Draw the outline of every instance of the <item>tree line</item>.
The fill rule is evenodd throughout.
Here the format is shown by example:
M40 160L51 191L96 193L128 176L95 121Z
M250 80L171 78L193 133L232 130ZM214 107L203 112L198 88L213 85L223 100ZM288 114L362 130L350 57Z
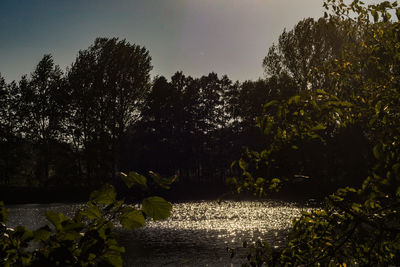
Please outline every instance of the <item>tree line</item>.
M150 80L151 58L148 49L117 38L98 38L89 48L80 51L71 66L64 72L55 64L51 55L44 55L31 74L22 76L18 82L7 83L0 77L0 144L2 152L0 156L0 183L4 185L24 185L40 187L67 186L93 187L100 183L113 181L117 172L135 170L142 173L153 170L165 175L179 174L180 182L215 184L223 184L226 177L234 172L229 165L244 148L258 149L273 141L259 130L257 117L263 114L263 105L272 100L288 99L298 93L316 88L331 88L335 83L329 72L328 64L341 56L344 45L360 41L363 36L348 36L343 26L324 18L316 20L310 18L300 21L291 31L284 30L277 43L270 47L263 63L266 78L253 81L238 82L214 73L196 78L177 71L169 80L161 75ZM330 186L351 181L360 181L365 166L369 164L369 144L356 128L342 132L314 158L315 153L305 153L301 162L308 162L306 174L312 177L315 183ZM280 157L285 166L278 171L290 170L297 154L282 152ZM307 149L311 151L321 149L308 142ZM331 163L333 157L336 164L331 169L321 168ZM351 91L341 91L340 95L349 96Z

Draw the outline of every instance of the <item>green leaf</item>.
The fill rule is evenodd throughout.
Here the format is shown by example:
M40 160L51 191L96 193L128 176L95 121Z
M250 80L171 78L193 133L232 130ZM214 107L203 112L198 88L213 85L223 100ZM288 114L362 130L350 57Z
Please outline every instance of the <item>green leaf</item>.
M100 218L101 216L101 212L99 208L91 203L89 203L89 207L88 207L81 211L81 215L84 216L85 216L89 219L93 219Z
M398 175L400 172L400 163L397 163L393 165L392 168L394 172Z
M123 181L124 181L128 188L130 188L135 185L138 185L143 188L147 188L147 181L146 177L137 173L133 171L126 175L126 174L121 172L121 177Z
M374 155L376 159L380 159L382 155L383 151L382 150L382 145L380 144L378 144L374 146L373 149L373 155Z
M234 177L230 177L226 178L226 183L230 185L236 185L237 183L237 179Z
M125 253L126 251L124 247L115 245L110 245L109 248L110 250L121 253Z
M354 212L359 212L362 206L361 204L357 203L353 203L352 206L352 210L356 211Z
M145 219L141 211L133 209L129 209L125 211L124 211L119 218L121 224L124 228L132 230L135 229L142 227L145 225Z
M69 220L68 216L67 218L63 213L57 213L53 211L46 211L45 216L48 221L52 223L57 230L61 230L62 228L62 227L61 223L67 220Z
M91 193L90 196L90 200L99 204L109 205L110 204L114 202L116 197L116 193L113 186L109 184L105 184L100 190L97 190Z
M152 171L149 171L149 174L150 176L153 180L155 182L160 186L166 189L170 189L170 185L176 181L178 177L179 176L175 175L169 178L161 177L159 174Z
M256 181L257 186L258 185L262 184L265 180L264 178L258 177Z
M27 227L21 226L17 226L15 229L14 235L17 235L21 241L28 241L32 239L33 237L33 232L29 230L25 228Z
M118 254L111 253L107 253L101 258L103 258L111 264L111 266L117 267L121 267L123 266L123 262L122 257Z
M379 114L381 109L382 103L382 101L380 100L376 103L375 108L376 115L377 114Z
M325 128L327 127L321 124L319 124L310 129L313 131L319 131L327 129Z
M277 100L273 100L264 105L264 109L266 109L271 106L275 105L279 102Z
M289 98L288 103L289 105L293 103L293 101L296 105L297 104L300 102L300 96L298 95L294 95L296 96L291 96L293 97Z
M34 240L39 241L47 241L50 237L52 233L51 232L50 228L46 227L43 227L39 229L34 231L33 234Z
M273 121L269 120L268 120L265 125L264 132L264 134L268 135L269 134L270 134L274 124L273 125Z
M230 167L231 169L236 165L237 161L235 160L231 163Z
M142 205L142 209L146 214L147 216L152 218L155 220L159 220L164 219L170 216L172 208L172 205L164 199L160 197L154 196L153 197L149 197L143 200Z
M281 182L280 179L276 178L273 178L271 181L271 183L276 184L280 183Z
M239 165L242 170L245 171L248 167L248 163L244 160L241 158L239 161Z
M397 8L396 11L396 15L398 20L400 21L400 8Z

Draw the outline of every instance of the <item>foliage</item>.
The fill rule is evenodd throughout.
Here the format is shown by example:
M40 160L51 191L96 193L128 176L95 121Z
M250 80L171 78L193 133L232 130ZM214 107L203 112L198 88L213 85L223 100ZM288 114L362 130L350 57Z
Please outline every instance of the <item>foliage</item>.
M141 120L131 127L130 137L132 143L123 148L124 158L135 157L131 162L126 162L123 166L128 168L129 164L135 164L134 169L146 171L150 169L156 169L165 174L179 173L179 176L191 180L204 178L213 179L222 184L220 177L226 169L228 161L225 157L231 157L227 151L231 146L224 142L230 135L228 94L237 89L237 84L233 84L226 76L219 77L214 72L199 78L187 77L181 72L177 72L172 76L170 81L163 77L157 77L154 81L142 112ZM148 166L149 162L155 166Z
M18 88L17 104L14 110L16 114L20 133L22 133L30 140L38 159L34 167L35 177L37 181L41 184L49 182L50 170L50 165L53 163L51 159L56 152L57 143L65 138L65 134L66 104L65 100L67 96L63 74L58 66L54 64L53 60L51 55L44 55L29 78L23 77Z
M9 228L4 224L7 220L7 210L0 201L0 266L122 266L123 262L121 256L125 251L124 247L119 246L115 237L114 228L114 223L119 222L123 228L132 230L144 226L147 218L155 220L161 220L170 216L172 205L160 197L150 197L143 199L140 208L125 204L124 201L116 198L117 194L113 186L106 183L102 188L91 193L90 198L85 207L70 218L61 213L50 211L46 212L46 218L50 224L44 226L36 230L29 230L22 225L14 229ZM121 173L123 180L129 188L136 185L146 186L147 178L134 172L127 174Z
M345 45L349 41L342 26L323 18L316 21L310 17L297 23L293 29L289 31L284 30L280 36L277 44L272 45L263 61L263 66L267 77L286 80L290 80L292 86L279 88L282 94L289 97L309 88L324 88L330 83L330 79L324 70L324 65L331 60L340 57ZM318 73L314 70L318 68Z
M293 222L293 228L288 237L286 246L279 248L273 248L262 241L250 246L247 266L348 266L384 266L400 264L400 209L400 151L398 141L400 135L399 82L400 53L398 48L400 27L400 12L396 2L383 2L377 5L366 6L358 0L346 5L342 0L328 0L323 5L334 11L330 18L336 23L349 20L347 31L349 36L361 36L361 44L348 44L341 58L334 60L330 68L331 72L332 86L325 91L319 90L310 90L281 102L270 102L266 105L265 115L259 119L260 128L273 140L272 144L260 153L251 150L246 153L248 160L242 158L239 162L243 175L233 181L239 190L245 188L258 193L264 193L279 186L281 182L289 181L289 177L277 178L264 171L264 177L255 179L250 171L257 170L266 165L268 171L278 163L275 152L289 146L293 150L302 150L298 144L305 140L316 139L321 146L340 131L357 125L370 143L374 161L367 177L359 188L346 187L327 197L324 207L304 214ZM391 20L392 13L396 13L397 19Z
M317 90L316 92L306 91L299 95L294 96L287 100L278 101L274 100L265 104L265 116L257 118L259 127L267 138L271 140L266 148L259 152L246 149L243 157L237 162L233 162L232 167L238 165L241 170L240 181L236 178L228 178L227 181L236 186L238 194L242 191L249 191L261 196L271 190L278 190L285 183L290 182L295 178L299 179L308 177L301 172L305 162L298 161L296 165L288 166L289 162L282 162L282 149L287 153L298 153L305 141L317 141L321 144L333 133L340 127L345 127L348 122L345 118L350 116L349 112L352 106L349 102L341 101L335 96L329 94L322 90ZM281 164L284 168L278 168Z
M97 38L94 43L88 49L80 51L75 61L67 74L68 86L71 103L69 122L70 134L76 150L82 151L81 156L82 160L86 166L84 168L86 184L93 184L92 176L105 182L110 177L114 178L118 165L118 151L121 138L131 124L138 120L143 102L149 89L150 72L152 68L151 63L151 58L147 49L117 38Z
M268 77L257 81L234 82L227 77L212 73L199 77L191 77L177 71L169 80L163 77L156 77L151 83L149 76L151 68L149 52L143 47L115 38L97 38L91 46L79 52L71 67L62 73L49 54L44 56L31 75L23 76L18 83L0 81L0 109L1 115L0 145L3 152L0 156L0 183L7 186L21 186L54 188L95 187L98 181L104 182L113 180L117 169L126 170L134 169L144 173L155 168L167 176L178 172L184 183L200 182L223 186L224 178L230 172L229 165L245 144L252 149L258 149L264 145L264 140L257 128L255 117L261 113L265 102L290 98L294 93L302 90L292 71L282 71L290 68L298 71L305 61L310 70L325 62L323 55L337 58L342 46L342 32L323 19L316 21L309 19L299 23L297 30L288 32L281 36L279 45L270 54L281 71L273 70L264 64ZM301 54L302 44L299 39L311 39L311 44L301 61L290 55L288 48L293 47L296 55ZM302 78L307 84L316 85L325 81L325 74L317 79L309 73ZM338 166L339 169L349 170L349 166Z

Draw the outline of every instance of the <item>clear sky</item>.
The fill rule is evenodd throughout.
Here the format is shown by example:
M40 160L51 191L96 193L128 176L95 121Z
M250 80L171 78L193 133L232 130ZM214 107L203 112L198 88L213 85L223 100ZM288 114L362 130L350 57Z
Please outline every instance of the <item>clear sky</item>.
M179 69L188 75L199 76L213 71L221 75L226 74L234 80L256 79L263 76L262 61L270 45L275 42L285 27L291 29L301 18L312 17L317 18L323 15L322 0L0 0L0 73L9 81L19 79L22 74L29 74L34 68L44 54L49 53L53 55L56 63L64 69L74 61L78 51L91 45L96 37L114 37L125 38L129 42L144 46L150 51L153 67L152 75L163 75L168 78Z

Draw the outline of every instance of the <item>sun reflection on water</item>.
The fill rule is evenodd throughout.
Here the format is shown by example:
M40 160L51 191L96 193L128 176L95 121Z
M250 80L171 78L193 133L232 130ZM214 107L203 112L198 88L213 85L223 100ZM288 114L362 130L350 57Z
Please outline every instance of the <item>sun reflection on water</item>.
M196 201L182 202L173 204L172 216L166 220L157 222L148 221L146 227L131 231L124 230L117 226L117 234L121 244L126 247L125 262L124 266L240 266L241 260L240 256L245 255L245 249L240 250L242 254L230 260L226 247L241 247L243 241L248 241L260 239L269 241L275 246L283 243L282 232L291 225L292 219L300 215L302 210L308 209L293 203L267 200L269 201L223 201L220 205L215 201ZM20 224L26 225L33 230L45 224L44 212L49 209L71 215L83 205L81 204L64 204L36 205L30 204L10 206L10 226L14 227Z
M145 228L139 229L132 234L127 234L124 230L125 243L136 239L136 243L142 243L141 248L151 252L151 257L139 255L129 266L141 265L146 266L158 266L166 259L174 258L172 266L177 265L189 259L193 260L185 266L232 266L240 265L240 257L229 259L226 247L241 247L243 241L254 241L258 239L266 240L276 245L284 241L281 233L291 225L292 219L300 215L306 208L291 203L275 201L225 201L220 204L214 201L194 201L190 202L174 203L173 208L173 214L169 219L159 222L149 221ZM245 252L242 248L242 257Z

